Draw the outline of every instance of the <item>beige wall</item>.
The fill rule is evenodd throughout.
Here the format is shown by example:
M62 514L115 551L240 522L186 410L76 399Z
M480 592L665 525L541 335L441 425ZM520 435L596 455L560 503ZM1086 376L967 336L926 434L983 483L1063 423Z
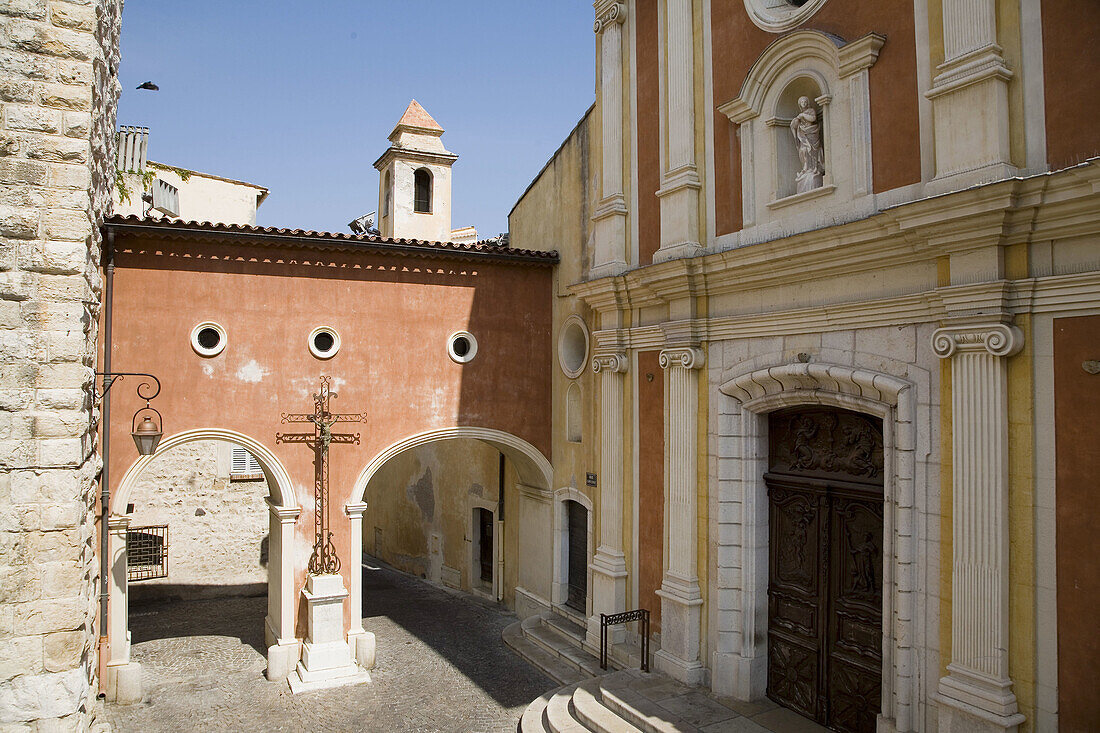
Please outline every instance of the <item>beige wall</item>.
M158 454L144 471L131 496L134 507L130 527L131 531L149 525L168 525L168 577L135 582L131 586L131 599L137 601L152 597L192 598L225 595L266 594L267 562L268 509L264 499L269 494L265 481L230 481L229 467L230 445L211 441L196 441Z
M206 174L161 166L155 163L149 163L149 172L179 190L179 218L188 221L209 221L215 223L256 225L256 211L266 193L266 189L252 184L230 180ZM135 173L123 173L128 196L125 200L117 188L113 194L114 214L142 216L148 206L141 199L145 184L142 176ZM160 217L159 212L153 212L153 217Z
M477 440L461 439L436 442L410 449L394 457L375 474L368 485L365 497L368 507L363 519L364 551L408 573L466 590L478 585L479 570L470 568L471 545L474 541L471 525L472 510L479 505L496 511L499 497L499 451Z

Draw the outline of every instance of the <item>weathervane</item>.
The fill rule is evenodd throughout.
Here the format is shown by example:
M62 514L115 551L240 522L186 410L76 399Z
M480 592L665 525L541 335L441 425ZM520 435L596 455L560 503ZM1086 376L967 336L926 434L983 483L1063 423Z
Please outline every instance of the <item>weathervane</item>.
M315 413L282 413L282 423L312 422L314 426L313 433L278 433L276 437L277 443L305 443L313 446L315 453L315 542L308 566L308 572L315 575L338 573L340 564L333 541L329 520L329 465L328 454L330 444L360 444L359 433L332 433L332 425L343 422L367 422L366 413L337 414L329 412L329 400L339 396L330 390L331 377L321 375L319 392L313 395L315 403Z

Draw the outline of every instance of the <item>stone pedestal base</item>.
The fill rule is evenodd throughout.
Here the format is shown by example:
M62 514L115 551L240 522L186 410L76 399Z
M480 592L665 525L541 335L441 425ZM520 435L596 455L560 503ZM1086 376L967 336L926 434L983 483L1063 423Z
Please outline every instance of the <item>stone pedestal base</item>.
M303 594L307 604L308 636L302 647L302 657L293 673L288 676L288 683L294 693L311 690L370 681L369 673L359 667L353 658L351 650L344 638L343 613L343 601L348 595L340 575L336 574L309 575Z
M1019 713L1015 696L1011 690L1011 682L996 683L977 678L949 665L948 670L952 673L940 680L938 693L939 709L939 730L943 733L1016 733L1019 725L1025 721L1025 716Z
M108 664L106 668L106 678L103 683L106 700L119 704L134 704L142 701L143 696L142 669L140 664L135 662L128 662L124 664L116 665Z
M592 615L588 618L586 626L586 642L598 650L600 646L600 614L614 614L626 611L626 586L627 572L623 553L611 553L602 547L597 549L591 565L593 590ZM610 645L621 643L625 638L625 627L621 626L608 627L608 639Z
M697 583L687 582L666 574L661 590L656 591L661 598L661 650L655 654L655 663L658 670L685 684L698 685L703 682L706 672L699 657L702 600L700 596Z

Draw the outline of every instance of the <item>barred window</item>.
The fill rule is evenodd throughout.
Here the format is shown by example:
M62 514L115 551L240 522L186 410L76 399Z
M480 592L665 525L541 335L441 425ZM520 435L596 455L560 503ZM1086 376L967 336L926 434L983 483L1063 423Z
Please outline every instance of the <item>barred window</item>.
M168 525L156 525L158 526L134 527L128 529L126 541L127 555L127 581L135 581L168 577Z

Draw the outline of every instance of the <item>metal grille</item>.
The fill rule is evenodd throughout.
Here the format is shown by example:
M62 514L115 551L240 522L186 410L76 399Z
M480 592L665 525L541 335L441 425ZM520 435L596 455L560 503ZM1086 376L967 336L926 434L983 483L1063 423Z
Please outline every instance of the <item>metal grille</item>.
M168 525L129 528L127 534L127 580L131 582L156 578L166 578L168 574Z
M646 609L636 609L616 614L600 614L601 633L600 660L601 669L606 670L608 665L608 635L607 630L609 626L639 621L640 625L639 634L641 638L641 670L649 673L650 612Z

